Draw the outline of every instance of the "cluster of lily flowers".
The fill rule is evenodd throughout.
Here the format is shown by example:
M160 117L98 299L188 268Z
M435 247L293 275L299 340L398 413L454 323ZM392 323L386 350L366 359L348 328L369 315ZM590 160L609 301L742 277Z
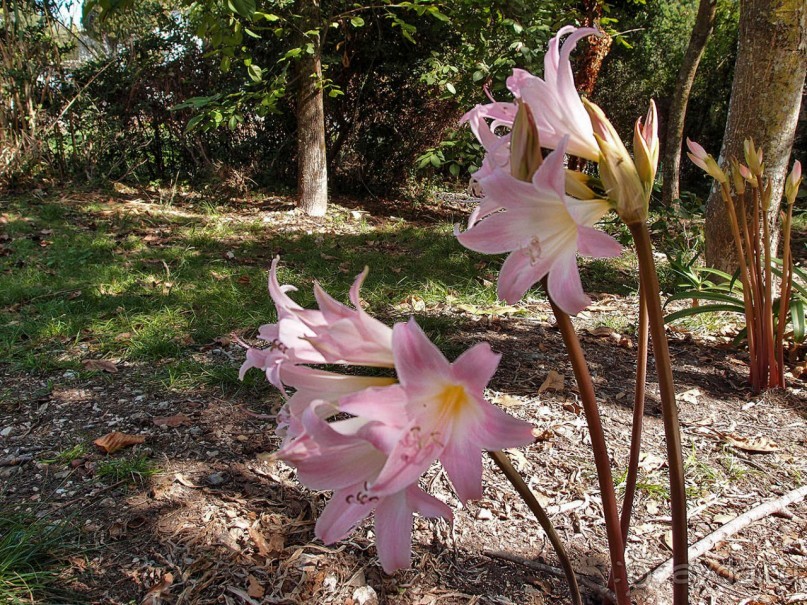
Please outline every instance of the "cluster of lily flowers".
M266 349L249 348L241 373L259 367L280 391L293 388L278 416L278 430L284 441L275 456L296 467L300 482L314 490L333 490L333 496L316 523L315 535L328 544L343 539L373 511L378 554L385 572L409 566L413 513L452 520L451 508L418 487L419 478L436 460L442 464L460 500L478 499L482 494L482 451L524 446L533 440L532 425L510 416L486 400L483 393L501 358L485 343L474 345L451 364L412 319L389 327L363 311L358 293L367 271L358 276L349 293L353 309L334 300L316 283L313 290L319 309L303 309L286 294L295 288L278 284L276 259L270 271L269 291L277 309L278 323L261 326L258 337L270 344ZM638 120L634 136L635 163L602 111L576 93L569 57L578 40L600 32L564 26L549 43L543 79L516 69L506 83L516 100L477 106L464 117L487 152L482 168L474 175L486 195L470 219L469 229L456 235L463 246L485 253L511 252L501 270L498 286L499 297L513 304L535 283L545 278L549 295L562 311L574 315L590 304L580 281L576 256L609 257L620 255L620 245L593 225L614 208L625 221L644 220L658 157L655 108L652 104L645 121ZM566 153L599 162L600 181L565 167ZM389 376L344 374L316 367L325 364L388 369ZM542 149L552 150L545 158Z
M295 288L278 284L276 258L270 271L269 290L278 312L278 323L261 326L258 337L270 343L265 349L249 348L240 376L253 366L264 370L269 381L284 392L287 386L296 389L278 414L278 430L284 439L276 457L296 467L299 481L313 490L333 490L333 496L317 521L315 534L328 545L349 536L357 524L374 511L377 548L382 566L387 573L410 566L413 513L452 520L451 508L417 486L421 476L437 459L442 464L460 500L479 499L482 494L482 451L521 446L533 441L532 426L503 412L484 398L483 392L496 369L500 358L486 342L473 346L451 364L413 320L389 327L363 311L358 293L367 271L357 277L349 293L354 309L337 302L315 283L314 292L319 308L315 310L301 308L286 293ZM331 364L392 369L396 377L349 375L317 368L311 365Z

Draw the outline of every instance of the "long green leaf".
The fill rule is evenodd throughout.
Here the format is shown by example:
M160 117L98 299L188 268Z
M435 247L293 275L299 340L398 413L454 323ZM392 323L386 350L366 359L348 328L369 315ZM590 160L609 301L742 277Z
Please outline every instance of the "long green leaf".
M685 317L704 313L708 313L724 311L737 313L737 312L743 312L742 308L738 311L738 309L735 305L719 304L713 304L711 305L704 305L697 307L690 308L678 311L670 314L665 317L665 323L669 323Z
M688 291L672 295L667 299L667 303L677 300L692 299L698 299L715 301L719 302L723 302L737 306L738 310L744 312L744 305L742 300L728 294L709 291Z
M791 322L793 326L793 338L796 343L802 343L805 339L805 302L799 299L792 299L790 306Z

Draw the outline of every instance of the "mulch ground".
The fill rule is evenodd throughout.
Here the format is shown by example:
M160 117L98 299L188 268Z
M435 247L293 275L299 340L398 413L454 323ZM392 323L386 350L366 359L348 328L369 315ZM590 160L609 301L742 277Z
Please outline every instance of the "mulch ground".
M0 500L52 519L68 519L80 535L82 547L68 562L63 585L75 595L71 602L112 604L315 603L362 604L532 604L569 602L564 580L485 554L499 550L555 566L557 558L529 511L487 459L484 499L460 507L441 468L434 466L424 480L432 493L455 508L455 523L415 518L412 569L388 576L378 566L371 524L364 523L348 540L327 547L313 537L314 522L329 495L302 489L291 468L260 455L276 449L272 418L282 402L277 393L258 400L209 390L194 392L158 391L146 385L150 367L121 361L116 371L81 379L74 373L22 373L0 363L0 384L15 393L15 405L0 408ZM788 389L752 398L747 388L744 355L729 347L730 336L705 337L670 331L688 480L690 541L702 538L743 512L802 485L807 477L807 382L793 378ZM600 501L586 426L560 336L546 304L530 303L527 316L472 314L446 304L433 311L454 316L458 328L447 339L467 346L485 339L504 356L488 396L511 413L534 423L544 434L535 444L511 455L516 465L549 512L579 572L602 584L609 568ZM767 517L721 543L693 565L692 604L807 603L807 503L802 502L775 516ZM603 294L576 321L590 363L617 481L627 460L633 397L635 338L603 327L615 315L635 321L636 299ZM640 483L627 553L630 577L635 581L669 557L669 514L663 433L655 377L650 371ZM94 472L107 455L93 449L69 463L44 463L73 444L88 443L111 431L144 436L145 442L111 456L147 455L161 473L144 481L99 481ZM244 352L232 341L193 352L217 358L237 369ZM379 204L367 209L377 222L402 211ZM275 211L287 223L294 217L286 209ZM316 221L304 220L304 229L317 229Z

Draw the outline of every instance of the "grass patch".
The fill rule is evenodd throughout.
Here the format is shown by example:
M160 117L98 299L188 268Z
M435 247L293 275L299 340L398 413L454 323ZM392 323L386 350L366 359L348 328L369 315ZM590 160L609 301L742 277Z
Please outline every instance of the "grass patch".
M112 483L124 481L131 483L141 483L150 477L159 473L160 469L145 455L131 456L133 457L108 459L98 462L95 469L95 476L100 479Z
M60 562L68 552L70 543L66 526L61 523L50 523L42 519L35 519L32 515L18 513L0 509L0 602L12 605L28 604L37 602L46 603L66 602L59 597L60 591L58 585Z
M315 303L310 285L316 280L337 299L344 302L355 276L367 266L371 268L361 292L368 311L386 322L403 320L414 312L438 341L449 341L457 323L441 310L447 305L497 306L495 283L503 257L490 257L470 252L458 244L448 221L425 225L400 219L354 220L350 212L334 204L319 233L289 224L274 226L288 215L284 212L262 216L240 214L209 200L153 205L88 194L80 201L54 202L21 196L2 202L7 235L0 258L0 358L23 370L45 372L82 371L81 361L90 357L121 360L152 367L154 382L185 390L197 388L240 389L236 369L241 360L198 355L203 346L235 331L251 338L261 324L277 320L265 283L271 259L280 254L279 281L299 288L293 296L304 307ZM592 260L584 271L584 282L588 290L613 290L613 284L632 292L636 284L625 280L631 261L623 257L610 264ZM545 298L539 288L528 296Z

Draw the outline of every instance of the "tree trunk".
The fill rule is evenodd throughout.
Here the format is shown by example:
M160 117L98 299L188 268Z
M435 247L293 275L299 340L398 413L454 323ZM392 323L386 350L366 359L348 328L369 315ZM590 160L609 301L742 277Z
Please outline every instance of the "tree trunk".
M309 216L322 216L326 213L328 199L324 107L321 64L321 49L319 36L309 35L301 42L304 49L307 43L313 44L313 53L309 54L304 52L297 65L297 104L296 108L298 169L298 209ZM301 31L317 30L321 24L320 5L319 0L299 0L298 5L298 12L302 18Z
M728 116L719 163L725 166L731 156L743 160L743 140L751 137L757 147L764 149L765 171L771 185L771 218L777 215L799 112L807 67L807 4L802 0L740 0L739 46ZM709 266L731 272L736 268L733 240L723 201L717 187L713 189L707 204L705 233L706 245L706 261Z
M661 161L663 174L662 203L665 207L670 207L674 201L680 199L680 189L679 185L681 152L687 105L698 67L708 40L713 30L716 12L716 0L700 0L697 16L690 40L678 72L672 101L669 108L663 156Z
M581 55L575 76L578 92L589 96L593 94L605 58L609 52L613 41L611 36L603 32L602 37L587 37L587 43ZM602 16L604 4L603 0L582 0L584 14L581 27L591 27L600 29L600 20Z

